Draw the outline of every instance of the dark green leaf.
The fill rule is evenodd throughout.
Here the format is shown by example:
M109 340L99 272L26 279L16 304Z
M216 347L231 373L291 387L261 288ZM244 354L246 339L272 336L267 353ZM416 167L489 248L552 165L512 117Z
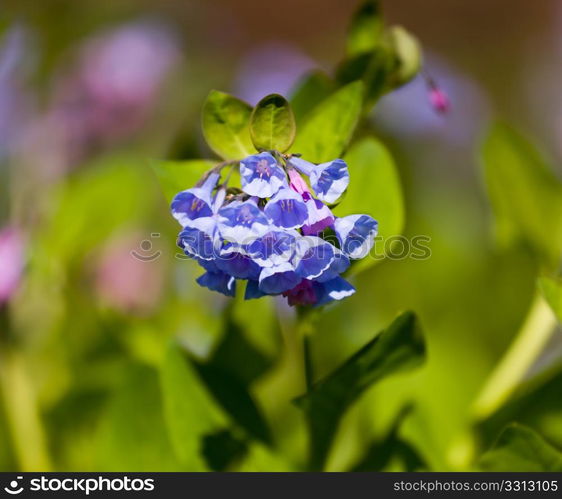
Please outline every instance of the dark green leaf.
M292 144L295 138L296 129L294 116L289 102L282 96L278 94L272 94L263 98L256 106L251 114L250 123L250 133L255 148L261 151L274 150L285 152Z
M213 162L209 160L196 160L172 161L163 161L155 160L151 162L151 166L158 179L167 201L170 203L176 194L186 189L191 188L199 181L205 172L212 168Z
M550 306L556 315L559 321L562 322L562 281L548 278L541 278L539 281L539 286L541 290L543 295Z
M370 52L358 54L348 59L344 60L337 70L336 74L336 78L339 83L343 85L360 80L364 83L365 89L365 107L369 109L375 102L387 89L390 78L396 65L396 60L385 47L381 46Z
M412 406L406 406L397 416L390 430L385 438L370 445L361 460L353 467L351 471L356 472L363 472L382 471L393 460L400 460L406 471L415 471L423 468L424 464L421 458L417 452L411 445L404 441L399 436L399 431L404 420L411 411Z
M216 366L234 374L246 385L248 385L269 368L272 364L272 360L266 357L247 340L242 330L230 316L226 322L226 330L219 344L215 350L211 358L211 363Z
M271 438L268 426L244 383L235 374L211 363L195 363L195 367L205 384L216 400L230 417L250 434L263 442L268 443Z
M380 11L379 1L369 0L360 7L354 15L350 27L347 38L347 51L349 55L354 55L372 50L380 43L383 33L384 23Z
M304 77L297 85L293 92L290 100L297 124L316 106L323 100L327 98L335 89L335 84L327 75L319 71L313 71Z
M415 315L409 311L398 317L393 323L331 374L313 385L311 391L297 400L297 404L305 411L310 429L311 441L311 465L313 469L321 469L341 419L346 411L366 389L386 376L417 367L425 360L425 344Z
M562 246L562 185L549 169L534 147L512 129L504 125L495 125L485 143L483 152L486 181L495 216L496 230L499 242L505 245L522 242L528 245L546 266L558 265Z
M511 424L503 431L494 447L483 455L479 463L479 468L483 471L506 472L562 472L562 453L543 439L540 435L530 428L517 424Z
M401 234L404 224L404 203L400 179L394 161L387 149L377 140L373 138L366 138L352 146L344 158L348 165L350 174L350 184L344 199L333 211L338 216L345 216L351 214L367 214L375 218L379 223L379 233L382 237L381 248L387 238ZM357 262L352 269L354 273L364 270L379 261L372 256ZM382 248L377 253L383 254ZM379 246L375 246L375 250L379 250Z
M243 456L248 449L244 441L238 438L229 430L225 429L215 433L207 435L203 438L202 452L211 470L216 471L225 471L229 464L233 461L237 460Z
M292 149L295 153L301 153L306 160L319 163L338 158L343 152L351 138L360 117L363 99L363 84L359 82L354 82L342 88L319 104L310 114L299 132Z
M229 160L241 159L255 153L249 130L249 123L252 110L250 105L228 94L213 90L209 95L203 107L202 120L203 133L207 142L213 151L223 158Z

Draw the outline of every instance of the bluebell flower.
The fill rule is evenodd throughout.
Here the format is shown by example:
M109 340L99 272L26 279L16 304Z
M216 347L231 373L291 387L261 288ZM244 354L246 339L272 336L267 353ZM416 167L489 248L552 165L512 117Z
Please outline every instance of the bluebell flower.
M334 261L337 248L320 238L315 236L304 236L298 242L298 246L295 259L295 265L296 271L300 277L311 280L316 279L323 275L331 266Z
M289 188L282 188L270 199L265 207L264 212L270 221L274 226L286 229L294 229L302 227L308 218L308 208L301 195Z
M202 217L208 217L213 215L213 208L212 193L220 177L219 173L211 173L201 186L185 190L176 195L171 204L171 211L173 215L183 227L189 225L192 220Z
M258 206L254 199L251 198L245 201L235 201L222 207L219 211L219 229L220 235L226 240L238 244L245 244L265 234L269 229L269 221L263 212Z
M255 280L248 280L245 292L244 299L247 300L260 298L268 294L263 292L259 289L259 282Z
M236 281L234 277L222 272L206 272L195 281L200 285L209 289L223 294L232 297L235 295L236 285Z
M316 165L298 157L294 157L289 160L290 164L309 177L311 186L319 200L331 204L338 200L348 187L350 178L347 165L342 159L336 159L332 161Z
M264 293L269 294L280 294L296 286L301 281L301 277L297 274L293 265L289 262L285 262L274 266L263 268L260 274L259 281L259 290Z
M334 224L335 218L328 206L322 203L320 200L309 197L305 201L308 213L308 217L305 223L302 227L303 234L308 235L317 235Z
M241 188L227 189L225 184L217 188L219 177L219 166L206 175L199 186L179 193L172 202L172 214L183 227L178 239L178 244L188 257L196 261L206 272L196 280L198 284L228 296L234 296L237 280L246 281L244 299L253 299L268 295L284 295L290 305L319 306L351 296L356 290L342 276L350 266L350 260L365 257L372 247L377 230L377 222L369 215L352 215L336 219L327 204L335 202L344 192L349 182L348 166L340 159L318 165L297 157L284 158L280 153L277 160L272 154L265 152L246 158L240 162ZM310 186L302 175L307 176Z
M336 219L334 226L342 251L348 256L353 259L360 259L366 257L369 253L374 244L374 239L377 234L378 228L378 222L368 215L350 215L345 217Z
M274 194L282 187L287 185L286 175L282 167L278 165L275 159L270 153L262 152L262 153L248 157L240 162L240 169L242 190L251 196L256 196L260 198L269 198Z
M356 291L352 285L342 277L338 276L326 282L314 282L314 290L316 294L316 301L315 306L325 305L333 301L338 301L353 295Z

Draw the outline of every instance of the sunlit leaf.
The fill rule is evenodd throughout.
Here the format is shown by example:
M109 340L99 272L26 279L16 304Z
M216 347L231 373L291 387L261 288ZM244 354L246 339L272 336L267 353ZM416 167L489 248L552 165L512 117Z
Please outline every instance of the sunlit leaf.
M168 202L171 202L173 198L177 193L194 186L201 178L205 172L212 168L213 164L212 160L206 160L192 159L194 160L174 161L155 160L151 162L151 166L156 175Z
M379 1L368 0L356 12L353 17L347 38L347 51L349 55L354 55L372 50L378 45L382 37L384 25L380 10Z
M250 105L228 94L217 91L212 91L207 98L203 107L202 118L203 133L207 142L213 151L226 160L241 159L255 152L249 132L249 123L252 110Z
M557 265L562 248L562 185L549 169L535 148L516 132L505 125L495 125L485 143L483 152L486 183L494 212L498 239L501 244L508 245L521 241L530 247L546 266Z
M307 160L319 163L335 159L341 156L350 140L357 124L361 113L363 96L363 82L354 82L344 87L320 103L311 113L300 129L292 149L296 153L300 153Z
M505 428L494 447L482 456L478 467L483 471L506 472L562 472L562 453L543 439L540 435L530 428L517 424L512 424Z
M338 206L334 209L334 213L339 216L344 216L352 214L366 214L371 216L379 222L379 234L383 239L377 243L370 256L353 264L352 272L362 271L381 260L373 255L383 254L385 240L392 236L400 235L404 225L404 205L402 189L399 176L393 159L387 149L377 140L373 138L366 138L352 146L344 158L348 165L350 174L350 182L346 195Z
M549 278L541 278L539 281L539 286L546 300L556 315L559 321L562 322L562 281Z
M321 469L342 417L346 411L366 389L385 377L398 372L418 367L425 360L425 344L415 314L408 312L401 315L385 330L378 335L342 365L326 377L313 385L311 391L297 400L297 404L305 411L310 429L311 439L311 461L313 469Z
M251 114L250 123L250 132L253 143L256 149L261 150L276 150L282 152L286 151L292 144L294 140L296 131L295 120L290 104L284 97L278 94L272 94L263 98L256 106Z
M152 471L156 469L164 471L180 471L180 463L175 457L164 424L157 372L145 366L131 366L122 385L114 394L108 406L95 439L96 449L95 468L111 471Z
M392 82L393 86L398 86L406 83L416 76L421 67L422 61L422 51L419 42L411 33L401 26L392 26L387 31L387 35L395 56L398 62L397 66L394 70L392 76Z
M257 442L250 445L245 456L237 466L234 471L241 472L293 472L298 470L280 454L276 453L267 447Z
M313 71L301 79L292 93L290 100L297 124L300 124L301 121L307 114L310 111L323 100L327 98L335 89L335 84L327 75L320 71Z
M206 435L212 434L228 426L228 419L204 386L199 376L193 367L184 350L178 345L171 345L161 368L161 382L164 404L164 414L170 438L177 456L189 471L207 470L207 466L202 453L202 438Z

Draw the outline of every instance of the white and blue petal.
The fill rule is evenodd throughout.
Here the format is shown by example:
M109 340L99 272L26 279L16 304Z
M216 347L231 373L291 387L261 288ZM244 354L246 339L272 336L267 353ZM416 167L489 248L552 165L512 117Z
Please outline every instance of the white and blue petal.
M307 206L308 214L307 220L302 227L303 234L308 235L316 235L318 234L334 223L335 218L330 209L319 200L309 197L304 199Z
M353 259L358 259L363 258L368 255L374 244L374 239L377 234L378 228L378 222L368 215L350 215L348 216L336 219L334 226L340 245L340 249L348 256Z
M244 298L246 300L255 299L260 298L267 295L267 294L259 290L259 282L255 280L248 280L247 283Z
M295 229L300 227L308 220L308 209L306 204L301 195L289 188L282 188L269 200L264 209L264 213L268 218L271 224L277 227L288 229Z
M190 224L192 220L203 217L210 217L213 213L213 207L212 192L220 176L218 173L211 173L204 182L202 186L183 191L177 194L172 201L171 206L171 210L173 217L177 219L180 224L184 227Z
M257 263L263 267L270 267L282 264L282 263L291 262L295 254L298 240L301 236L297 231L291 230L284 231L278 230L272 230L250 244L244 247L244 251Z
M337 249L331 244L316 236L305 236L299 239L297 253L295 259L295 266L297 274L302 278L312 280L320 277L329 269L334 262Z
M240 162L240 169L242 190L252 196L256 196L260 198L269 198L274 194L282 187L287 185L286 175L282 167L278 165L275 159L270 153L263 152L259 154L250 156Z
M340 277L337 277L329 281L322 283L315 281L313 283L317 301L315 306L320 306L335 301L341 300L354 294L356 290L348 281Z
M301 280L294 268L290 263L286 262L275 266L263 268L260 274L259 281L259 290L264 293L269 294L279 294L294 288Z
M212 230L208 231L195 227L185 227L178 236L178 246L183 249L186 255L198 258L204 260L214 260L218 253L216 231ZM210 226L216 223L213 220L206 216L206 220L211 222ZM203 221L203 219L198 219L199 221Z
M342 252L338 249L334 247L334 258L332 262L328 268L319 276L315 280L319 282L325 282L333 279L337 277L348 269L350 265L350 261L348 257Z
M249 244L250 242L263 235L269 230L269 221L263 212L252 199L245 201L235 201L222 207L219 211L219 232L224 239L230 242L240 245Z
M236 282L234 277L222 272L207 272L195 280L200 286L205 287L213 291L215 291L231 297L235 296Z
M293 156L288 161L289 164L295 168L301 173L307 176L310 176L312 172L316 167L316 165L299 157Z
M349 174L347 165L342 159L337 159L333 161L317 165L311 172L309 176L311 185L318 198L323 202L331 204L338 200L347 188L349 184Z
M221 250L220 254L214 262L218 269L238 279L251 279L256 280L259 278L261 267L247 255L237 250L237 248L233 245L227 245L227 247Z

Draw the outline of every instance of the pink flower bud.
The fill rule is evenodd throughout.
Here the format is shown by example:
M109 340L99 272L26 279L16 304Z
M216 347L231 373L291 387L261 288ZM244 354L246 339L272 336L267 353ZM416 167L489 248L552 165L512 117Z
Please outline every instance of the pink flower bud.
M447 113L450 109L450 101L447 95L443 90L436 86L432 86L429 91L429 99L432 106L435 111L441 114Z
M14 294L20 282L24 263L23 250L24 252L23 239L19 231L13 227L6 227L0 230L0 305L8 301Z
M309 194L311 192L308 186L297 170L293 168L289 168L288 173L290 182L290 186L293 190L302 195L306 193Z

